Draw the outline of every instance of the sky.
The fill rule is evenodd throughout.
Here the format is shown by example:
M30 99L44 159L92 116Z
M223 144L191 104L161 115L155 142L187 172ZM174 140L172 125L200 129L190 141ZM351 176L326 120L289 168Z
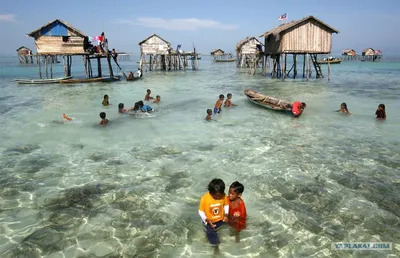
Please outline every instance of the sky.
M26 35L28 33L55 19L63 20L90 36L97 36L104 31L109 43L109 47L121 51L138 54L140 50L138 43L154 33L160 36L171 43L174 48L180 43L183 50L189 51L193 49L193 43L200 53L209 54L211 50L219 48L229 52L234 52L234 48L237 42L248 36L253 36L257 37L281 24L278 20L279 15L287 13L288 21L297 20L307 16L312 15L339 31L339 34L333 34L332 53L341 53L342 49L350 48L355 49L359 54L365 48L370 47L382 50L383 54L395 55L400 52L400 35L398 28L400 24L400 0L373 1L369 0L358 1L346 0L295 0L275 1L261 0L243 1L231 0L171 1L155 0L151 1L119 0L110 1L98 0L94 1L74 0L65 1L43 0L30 1L26 0L1 0L0 15L0 55L16 55L16 49L23 45L35 50L34 40Z

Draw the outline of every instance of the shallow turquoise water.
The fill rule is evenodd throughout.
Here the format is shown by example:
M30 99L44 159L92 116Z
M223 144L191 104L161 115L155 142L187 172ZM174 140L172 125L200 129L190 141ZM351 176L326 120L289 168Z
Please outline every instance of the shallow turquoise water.
M400 62L384 62L376 63L346 62L332 66L332 80L273 80L235 69L234 63L214 64L204 56L199 71L145 73L143 80L135 82L117 82L112 84L24 86L13 83L14 78L37 77L37 68L32 66L17 67L12 59L1 59L0 74L0 141L0 183L0 251L1 257L209 257L212 251L205 238L197 212L199 200L211 178L220 177L228 185L237 179L245 185L244 199L248 212L248 227L241 235L242 241L236 245L227 228L221 230L221 257L379 257L389 254L399 256L400 178L400 143L398 135L400 128L400 89L399 84ZM249 103L242 92L248 88L291 101L299 100L307 103L307 109L299 119L260 108ZM118 114L117 106L121 101L127 107L144 98L147 87L162 98L161 104L151 104L155 111L151 116L138 117ZM369 252L333 251L330 244L341 241L394 242L393 251ZM212 108L219 94L233 93L233 100L238 106L215 116L216 122L205 122L206 108ZM376 121L374 114L379 103L385 103L388 120ZM111 124L104 128L97 125L101 111L106 112ZM353 115L347 116L334 112L345 101ZM101 104L103 94L109 94L112 106L104 108ZM126 71L136 69L136 62L120 62ZM73 123L60 123L62 112L74 118ZM81 73L81 62L75 62L74 74ZM63 68L59 66L55 70L60 76Z

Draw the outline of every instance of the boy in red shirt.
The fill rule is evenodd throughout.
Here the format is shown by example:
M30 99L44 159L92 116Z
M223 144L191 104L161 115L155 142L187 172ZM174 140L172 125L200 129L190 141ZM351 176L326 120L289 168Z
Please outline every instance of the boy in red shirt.
M246 228L246 216L247 218L246 208L244 202L241 198L242 194L244 190L244 186L240 183L237 180L230 185L229 192L229 209L228 222L231 227L236 231L236 242L240 242L239 233L240 231Z
M292 105L292 109L291 109L293 116L297 118L298 117L302 114L303 111L306 106L306 103L302 102L294 102Z

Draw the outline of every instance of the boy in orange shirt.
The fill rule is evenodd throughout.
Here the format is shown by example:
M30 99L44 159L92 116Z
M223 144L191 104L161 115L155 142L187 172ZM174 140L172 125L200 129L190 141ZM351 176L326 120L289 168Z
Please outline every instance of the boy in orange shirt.
M221 112L221 108L224 100L224 95L222 94L219 95L219 99L216 103L214 109L214 114L220 113Z
M204 224L204 230L210 243L218 248L220 241L217 234L217 230L226 222L228 221L229 206L229 202L227 197L225 194L225 184L222 179L216 178L211 181L208 186L208 193L203 195L200 201L199 211L198 212Z

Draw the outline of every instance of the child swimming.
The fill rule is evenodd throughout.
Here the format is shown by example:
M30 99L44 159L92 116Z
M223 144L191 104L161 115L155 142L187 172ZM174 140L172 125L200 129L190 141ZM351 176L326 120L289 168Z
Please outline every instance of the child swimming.
M228 221L229 207L229 202L227 197L225 194L225 184L222 179L214 178L208 185L208 192L202 196L200 202L199 209L198 213L202 220L205 231L210 244L214 245L218 249L220 242L217 231L224 223Z
M107 125L109 121L110 120L106 119L106 114L105 112L101 112L100 115L101 120L99 124L100 125Z
M153 100L153 103L158 103L162 100L161 99L160 95L157 95L155 100Z
M62 116L65 120L72 121L72 118L68 117L66 114L62 114Z
M225 95L221 94L219 95L219 99L216 103L214 109L214 114L220 113L221 111L222 103L223 105L224 96Z
M350 114L349 109L348 111L347 104L345 103L341 103L340 109L335 112L341 112L345 114Z
M242 194L244 190L244 186L240 183L237 180L230 185L229 192L229 208L228 223L236 232L236 242L240 242L239 233L240 231L246 228L246 219L247 215L246 212L246 208L244 202L241 198Z
M377 119L382 119L382 120L386 119L385 105L383 104L379 104L378 109L377 109L375 114Z
M237 106L237 105L232 103L231 101L232 95L233 94L229 93L227 94L227 98L224 104L224 107Z
M207 111L207 115L205 119L205 120L209 121L213 119L211 119L212 114L212 110L211 109L207 109L206 113Z
M110 105L109 101L109 97L107 94L105 95L104 96L102 103L103 106L107 106Z
M150 107L152 106L146 105L144 105L143 101L139 101L138 103L139 107L142 112L150 112L154 110Z

